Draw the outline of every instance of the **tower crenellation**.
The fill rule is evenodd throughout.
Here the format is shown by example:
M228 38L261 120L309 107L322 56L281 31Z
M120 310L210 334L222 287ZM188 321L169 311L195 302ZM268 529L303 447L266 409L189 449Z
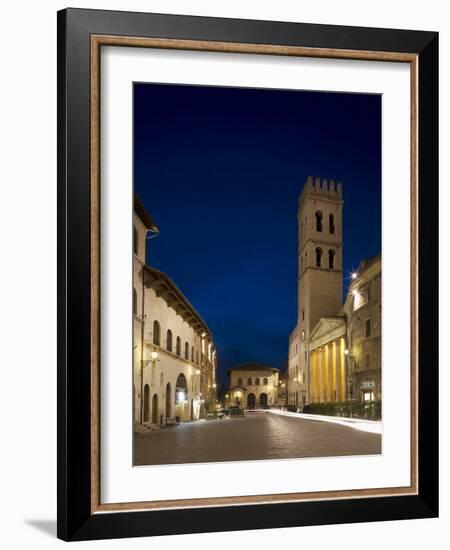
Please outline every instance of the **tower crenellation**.
M299 198L299 208L306 195L312 193L321 195L324 198L328 197L333 200L337 198L342 199L342 182L338 181L337 182L333 179L322 178L318 176L314 177L310 175L308 176L304 187Z

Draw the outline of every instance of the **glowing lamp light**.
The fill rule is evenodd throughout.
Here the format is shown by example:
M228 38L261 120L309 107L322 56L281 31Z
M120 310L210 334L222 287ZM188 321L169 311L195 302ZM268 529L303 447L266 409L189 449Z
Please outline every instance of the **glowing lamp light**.
M197 369L196 371L196 375L200 375L201 373L200 369Z
M356 272L353 272L351 275L352 280L355 280L357 277L358 276Z
M213 386L214 390L216 388L216 384L214 382Z
M158 353L156 351L152 351L151 354L152 361L153 360L157 360L158 358Z
M350 350L346 349L345 348L344 353L347 357L349 355L349 351Z

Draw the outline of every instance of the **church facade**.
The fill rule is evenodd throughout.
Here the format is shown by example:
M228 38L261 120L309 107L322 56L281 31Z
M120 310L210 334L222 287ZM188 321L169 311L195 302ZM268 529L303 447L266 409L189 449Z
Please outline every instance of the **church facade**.
M196 420L205 416L207 411L215 405L217 360L215 347L210 330L199 314L170 277L165 273L149 266L146 261L146 243L149 238L159 235L159 231L140 200L135 196L134 206L133 261L133 343L133 413L135 426L142 425L162 426L173 420L183 421Z
M343 236L343 184L309 176L299 198L298 211L298 309L297 324L289 338L288 379L288 403L301 409L305 404L327 402L342 402L350 400L370 401L381 400L381 256L362 261L357 271L353 274L346 299L343 304L343 265L342 258Z

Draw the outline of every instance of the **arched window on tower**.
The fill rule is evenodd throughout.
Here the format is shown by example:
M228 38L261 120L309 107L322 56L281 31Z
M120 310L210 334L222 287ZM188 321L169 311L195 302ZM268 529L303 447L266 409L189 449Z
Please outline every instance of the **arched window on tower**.
M177 337L176 342L176 354L179 356L181 356L181 338L179 337Z
M185 359L188 360L189 358L189 345L187 341L185 344Z
M331 214L329 216L329 232L330 234L334 234L335 233L334 216L335 215Z
M316 231L318 232L322 232L323 220L323 215L321 211L316 211L315 215L316 219Z
M317 247L315 251L316 257L316 267L321 267L322 249L319 247Z
M160 325L158 321L156 319L153 323L153 344L159 346L160 346Z
M136 228L134 225L133 230L133 250L136 255L138 254L138 249L139 245L138 238L138 233Z
M334 269L334 265L335 251L332 249L331 248L328 252L328 257L329 269Z
M166 346L168 351L172 351L173 347L173 337L171 329L167 330L167 342Z

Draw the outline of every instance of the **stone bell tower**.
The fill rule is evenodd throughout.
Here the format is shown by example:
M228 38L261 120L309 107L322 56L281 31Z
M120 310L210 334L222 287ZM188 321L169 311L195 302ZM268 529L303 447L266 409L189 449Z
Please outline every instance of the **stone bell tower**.
M309 363L308 340L311 332L321 317L337 317L342 306L343 277L342 270L342 211L343 207L342 184L331 180L309 177L299 198L297 219L299 236L298 241L298 321L297 325L298 343L298 371L297 384L304 401L309 402Z

